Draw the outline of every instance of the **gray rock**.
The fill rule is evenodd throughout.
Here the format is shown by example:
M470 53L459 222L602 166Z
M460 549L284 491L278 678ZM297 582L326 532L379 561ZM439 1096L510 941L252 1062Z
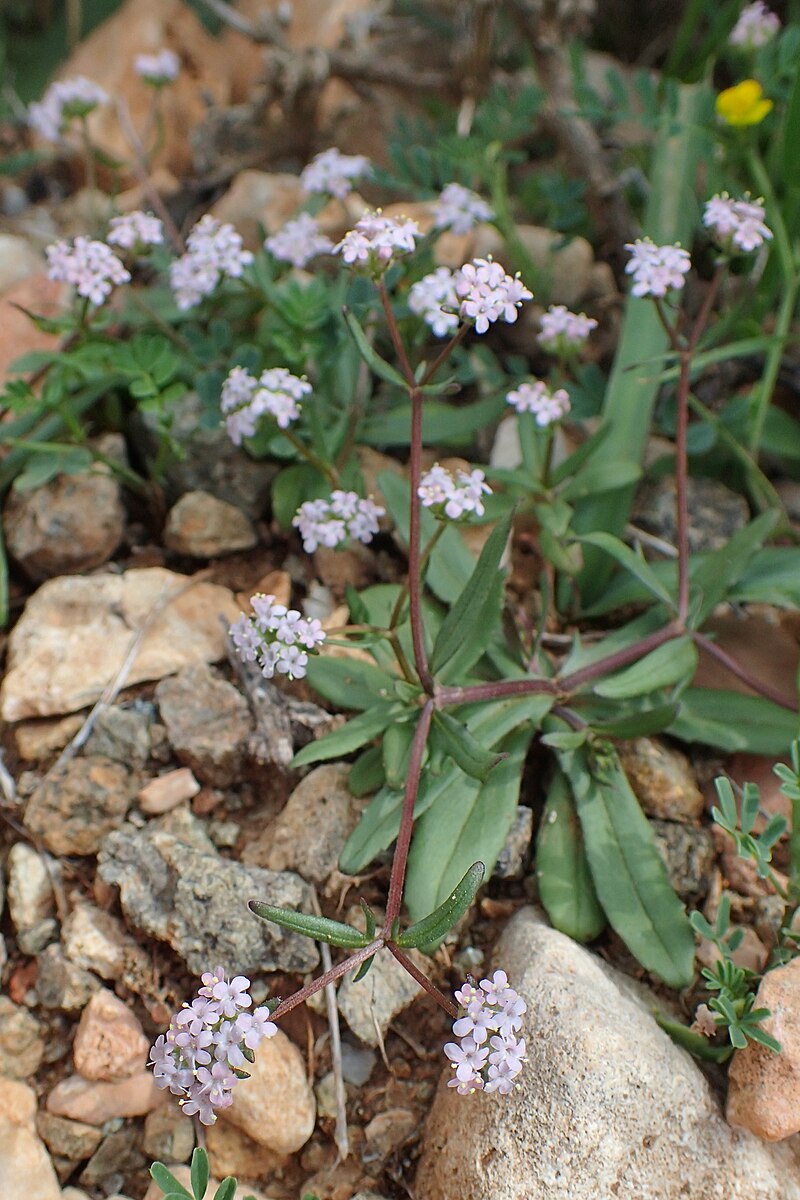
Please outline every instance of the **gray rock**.
M52 1154L77 1162L85 1161L92 1156L102 1140L102 1134L99 1129L85 1123L71 1120L41 1110L37 1115L37 1131Z
M670 883L680 897L688 903L695 904L705 896L708 890L710 875L715 856L713 838L708 830L674 822L651 819L650 824L653 831L657 847L667 869Z
M445 1086L450 1070L443 1075L427 1127L415 1191L426 1200L551 1200L595 1200L599 1197L661 1200L796 1200L800 1197L799 1153L796 1145L767 1146L751 1135L734 1132L725 1122L717 1095L695 1062L658 1027L649 1009L655 999L579 945L545 925L533 909L523 909L512 919L498 945L496 960L528 1003L525 1028L528 1059L515 1091L503 1097L476 1095L466 1101Z
M156 688L155 697L172 746L179 760L191 768L198 779L214 786L227 786L236 781L242 773L246 742L254 725L246 700L235 687L214 673L204 663L179 672L176 676L162 680Z
M65 953L70 962L87 971L93 971L104 979L118 981L137 993L154 987L152 968L149 955L129 936L121 920L85 902L76 905L64 924L62 934Z
M39 1023L24 1007L14 1004L7 996L0 996L0 1075L20 1080L27 1079L35 1074L41 1063L44 1053L44 1044Z
M106 1183L120 1173L119 1184L123 1184L125 1174L141 1169L145 1164L145 1158L136 1146L138 1130L133 1126L128 1126L110 1133L104 1138L80 1175L79 1180L82 1185L91 1186Z
M236 506L203 491L191 491L182 496L173 507L168 515L164 533L165 544L174 552L196 558L209 559L252 548L257 544L257 538L249 518Z
M49 945L57 941L59 934L59 924L55 917L50 917L44 919L30 929L17 935L17 947L25 955L35 956L39 954Z
M44 1008L71 1011L81 1011L101 985L96 976L67 959L60 945L50 944L39 954L37 963L38 969L36 992L40 1003Z
M518 805L515 817L505 843L498 857L493 873L494 877L504 879L518 879L522 877L533 833L533 811L528 807Z
M734 533L743 528L749 520L749 509L745 498L716 480L690 477L687 490L689 515L689 548L692 553L717 550L723 547ZM674 545L677 534L675 522L675 481L673 477L667 477L645 485L638 491L631 519L634 524Z
M40 835L47 849L57 855L87 855L96 853L105 834L122 824L135 793L135 784L126 767L103 756L87 756L72 759L60 770L45 780L34 792L27 804L24 818L26 826L34 833Z
M381 1038L386 1036L391 1021L413 1002L421 991L420 986L389 953L378 953L367 975L357 983L353 982L353 972L344 977L338 992L338 1008L353 1033L367 1046L378 1047ZM426 971L426 959L416 951L407 951L420 969Z
M191 1155L195 1144L194 1123L184 1115L180 1108L174 1104L166 1104L154 1110L145 1117L144 1126L143 1148L149 1158L156 1161L187 1162Z
M12 845L7 858L8 880L7 892L10 917L18 935L32 931L43 921L50 917L54 910L54 897L51 879L46 863L42 855L26 842L20 841Z
M223 858L213 850L200 849L157 826L156 821L142 832L128 826L106 838L98 859L98 872L106 882L120 886L122 907L129 922L138 929L170 944L196 974L208 969L208 963L221 964L229 974L246 974L271 970L306 971L318 964L318 953L312 941L255 918L246 905L251 897L279 907L308 910L310 895L308 885L296 874L249 868Z
M94 755L102 755L115 761L139 768L144 767L150 757L150 727L155 714L155 707L149 702L137 700L130 705L121 706L113 705L101 710L86 745L86 753Z

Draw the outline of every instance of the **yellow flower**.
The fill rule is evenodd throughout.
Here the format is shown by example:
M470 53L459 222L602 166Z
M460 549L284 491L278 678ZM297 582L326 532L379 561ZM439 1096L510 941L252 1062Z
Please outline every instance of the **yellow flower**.
M757 80L747 79L735 86L724 90L718 96L716 102L716 112L728 125L740 127L755 125L761 122L773 107L773 101L764 98L762 86Z

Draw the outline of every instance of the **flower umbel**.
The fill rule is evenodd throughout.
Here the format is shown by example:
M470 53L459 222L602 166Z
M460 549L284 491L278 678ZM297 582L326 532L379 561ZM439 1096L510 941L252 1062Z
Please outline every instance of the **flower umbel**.
M462 317L474 322L476 333L481 334L486 332L491 324L501 319L508 323L515 323L523 301L532 299L533 294L522 282L519 275L513 276L507 274L502 266L491 259L477 258L463 266L456 272L455 283L456 292L461 301L460 309Z
M356 492L335 490L329 500L319 499L304 502L297 511L292 523L299 531L303 541L304 550L311 554L320 546L334 549L350 540L368 544L379 531L378 519L385 514L385 509L377 505L370 499L360 499Z
M720 92L716 100L716 111L723 121L734 127L745 127L758 124L766 117L773 107L773 101L764 97L762 85L754 79L747 79L734 86Z
M285 675L291 680L305 677L309 653L315 653L327 637L318 619L304 619L301 613L278 603L275 596L258 594L251 598L253 616L247 617L244 613L230 628L230 634L237 651L244 662L257 662L265 678L272 678L276 673Z
M627 273L633 275L633 295L639 297L663 297L671 289L677 290L682 288L691 265L690 255L679 244L658 246L647 237L625 245L631 256L625 269Z
M396 219L383 216L379 210L374 212L367 212L334 248L334 253L339 253L346 264L367 269L375 277L382 275L395 257L415 250L416 239L422 236L417 222L406 218Z
M291 263L296 268L304 268L314 257L331 252L333 248L333 242L321 232L318 222L309 213L301 213L299 216L289 221L279 229L277 233L267 238L263 245L277 260Z
M774 38L780 29L781 23L777 15L769 10L762 0L755 0L755 2L747 5L740 15L729 37L730 44L749 50L761 48Z
M74 119L85 117L98 106L109 99L107 92L99 85L85 77L80 76L73 79L54 82L49 86L41 100L30 105L28 112L29 123L41 136L51 141L58 141Z
M137 75L153 87L160 88L176 79L180 71L180 59L172 50L165 48L155 54L139 54L134 60L134 69Z
M444 188L435 204L434 227L440 229L449 229L456 234L461 235L469 233L478 223L492 220L495 214L492 208L476 193L456 182L449 184Z
M65 282L73 286L79 295L95 306L103 304L115 286L130 281L131 275L106 243L82 236L75 238L71 247L67 241L59 241L47 247L48 277L53 280Z
M300 180L305 191L311 193L325 193L341 200L345 199L353 190L355 183L371 173L370 159L362 155L344 155L337 148L333 147L316 155L301 173Z
M458 471L456 477L437 463L421 478L418 494L423 506L430 509L438 519L461 520L473 514L481 517L484 513L483 496L491 493L491 489L485 481L483 470L476 469L471 472Z
M772 238L772 233L764 222L765 212L763 205L747 196L740 200L734 200L725 192L711 198L705 205L703 223L726 253L747 252L755 250Z
M120 216L116 216L111 219L107 242L128 250L163 244L164 240L163 226L160 219L151 214L136 210Z
M458 307L460 302L455 287L455 275L449 268L442 266L413 284L409 291L408 302L410 311L419 316L429 325L435 336L443 337L454 331L459 325ZM443 306L453 310L452 312L446 311Z
M552 305L541 319L541 331L538 336L538 342L545 350L563 357L569 357L581 349L590 334L599 325L596 319L590 318L584 313L576 314L567 309L566 305Z
M571 405L569 395L565 389L561 388L551 391L543 380L531 383L525 382L507 394L506 399L507 403L515 408L518 413L528 412L533 413L537 426L544 428L562 419L570 410Z
M245 266L252 262L253 256L251 252L242 248L242 240L231 224L220 222L209 214L205 214L188 235L186 252L170 265L170 281L178 308L184 311L200 303L203 297L212 293L223 277L240 278Z
M478 988L466 982L455 994L463 1014L454 1022L453 1031L459 1041L447 1043L444 1049L456 1076L448 1082L448 1087L456 1088L461 1096L477 1091L508 1093L514 1088L514 1079L522 1070L526 1048L525 1039L518 1036L526 1006L516 991L510 986L505 971L496 971L491 979L482 979Z
M149 1064L153 1068L156 1085L178 1096L181 1108L186 1115L197 1115L204 1125L216 1122L216 1109L228 1108L232 1102L232 1089L240 1079L248 1077L243 1068L254 1061L253 1052L263 1038L275 1036L278 1027L270 1020L270 1007L263 1006L251 1012L252 1000L248 993L251 981L243 975L227 980L221 966L204 974L197 998L174 1015L166 1033L158 1037L151 1051Z
M223 384L221 394L221 410L226 416L226 426L228 434L235 445L241 445L243 439L254 435L260 418L267 415L274 419L280 429L285 429L301 415L301 399L312 392L312 388L307 379L293 375L287 368L280 367L267 369L257 379L249 374L244 367L233 367Z

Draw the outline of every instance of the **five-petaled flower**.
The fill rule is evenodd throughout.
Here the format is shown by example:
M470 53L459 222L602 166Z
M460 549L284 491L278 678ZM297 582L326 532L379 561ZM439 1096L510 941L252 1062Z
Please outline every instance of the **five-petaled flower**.
M773 100L764 97L763 86L755 79L747 79L734 86L720 92L716 100L716 110L721 119L733 127L745 127L759 124L773 108Z

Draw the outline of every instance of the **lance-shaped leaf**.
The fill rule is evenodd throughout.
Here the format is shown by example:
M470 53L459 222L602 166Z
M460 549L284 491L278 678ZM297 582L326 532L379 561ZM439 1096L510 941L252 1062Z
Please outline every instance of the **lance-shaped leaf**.
M693 676L697 666L698 654L691 637L683 636L660 646L626 669L595 685L594 693L605 698L622 699L643 695L678 683Z
M361 747L384 731L405 709L400 703L384 704L376 703L373 707L359 714L340 728L305 746L296 754L290 765L294 768L343 756Z
M652 594L670 608L674 607L674 599L643 556L635 551L618 538L610 534L601 531L581 536L578 540L601 550L613 558L616 562L637 579Z
M176 1195L189 1200L194 1200L188 1189L178 1181L162 1162L154 1162L150 1168L150 1175L166 1195Z
M456 762L468 776L483 782L504 755L486 749L469 731L467 727L447 712L439 710L434 712L433 719L435 737L448 755Z
M202 1148L196 1147L192 1155L190 1169L190 1174L192 1189L197 1200L204 1199L209 1179L209 1161L206 1153Z
M235 1178L230 1176L221 1182L214 1196L214 1200L233 1200L236 1192L237 1182ZM242 1200L252 1200L247 1195Z
M641 708L634 712L624 713L614 718L590 721L591 728L603 737L628 738L650 736L667 728L672 724L679 711L679 703L672 703L651 708Z
M785 754L786 748L798 734L798 714L761 696L748 695L723 689L690 688L682 693L677 717L668 728L669 734L687 742L701 742L729 752L742 751L775 758Z
M763 513L743 529L734 534L722 548L707 555L692 574L692 591L699 593L701 599L691 624L696 628L701 627L711 614L718 603L725 599L732 586L741 578L753 556L773 530L780 515L779 510L770 510Z
M362 962L353 978L352 982L355 983L361 981L368 973L374 961L375 955L371 955Z
M430 914L407 929L396 941L401 948L417 948L422 946L437 945L468 910L483 880L485 873L485 865L481 862L475 862L467 871L447 899Z
M251 900L247 903L251 911L260 918L277 924L293 932L339 947L351 949L363 948L369 944L371 940L366 934L346 924L323 917L275 907L262 902Z
M404 390L408 390L408 384L401 374L379 355L369 341L360 324L352 312L346 308L343 311L344 319L360 353L365 362L376 375L388 382Z
M554 927L578 941L587 942L600 935L608 922L598 899L586 857L581 829L568 780L561 769L556 768L547 796L537 838L536 857L536 875L541 901Z

